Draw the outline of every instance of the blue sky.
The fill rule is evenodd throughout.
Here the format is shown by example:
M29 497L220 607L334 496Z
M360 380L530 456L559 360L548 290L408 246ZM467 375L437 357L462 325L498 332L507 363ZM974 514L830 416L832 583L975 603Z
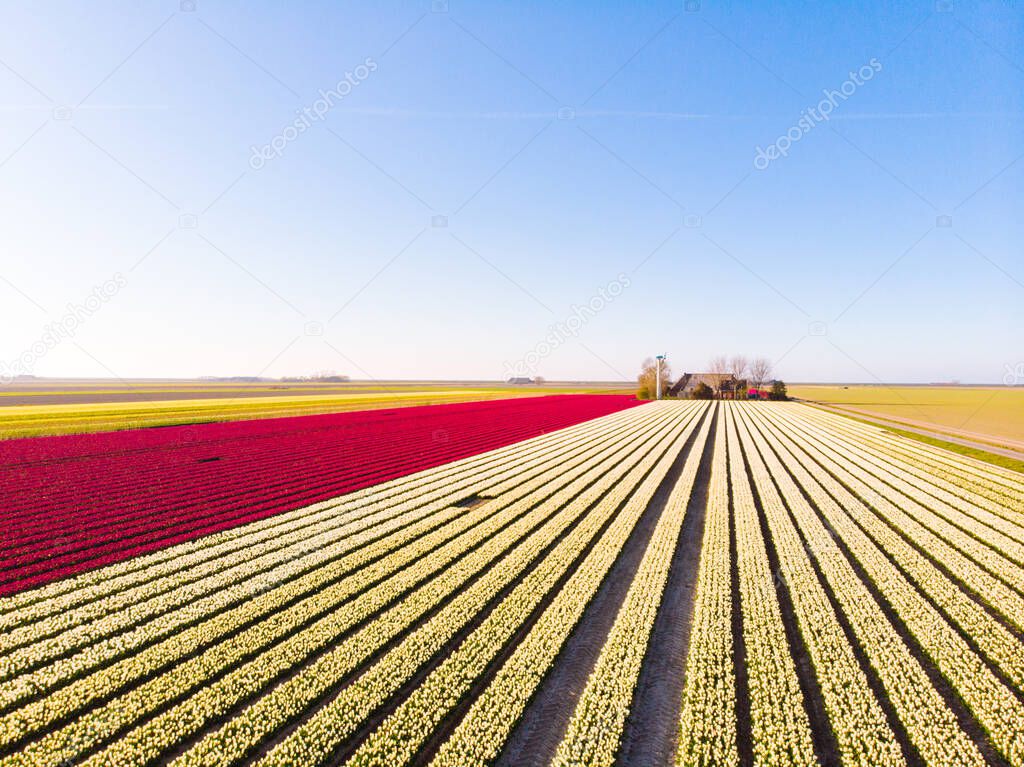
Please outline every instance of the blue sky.
M361 378L498 378L513 368L553 379L614 379L634 376L642 357L665 351L676 371L701 369L716 352L768 356L781 377L796 381L998 382L1024 359L1024 260L1022 256L1022 12L1006 3L550 3L431 2L274 4L199 2L8 4L0 39L0 364L50 376L298 375L327 369ZM789 133L787 150L759 169L754 159ZM334 87L321 120L301 115ZM829 119L806 116L832 91ZM280 151L257 163L252 154L273 143Z

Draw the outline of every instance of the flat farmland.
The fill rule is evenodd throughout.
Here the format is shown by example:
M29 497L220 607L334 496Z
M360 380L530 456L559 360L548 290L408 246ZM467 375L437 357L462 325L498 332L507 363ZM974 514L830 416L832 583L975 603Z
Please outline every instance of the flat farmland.
M540 386L514 386L484 382L356 382L334 383L308 382L127 381L122 383L78 381L43 380L26 382L17 381L0 387L0 439L104 431L354 411L573 393L625 393L621 385L595 384L547 384Z
M796 403L664 402L608 410L550 430L134 556L14 590L0 599L0 767L49 764L124 765L558 765L1024 765L1024 475L893 435L882 429ZM7 508L7 523L25 531L33 515ZM131 555L132 532L116 539Z
M910 386L854 385L847 386L795 385L790 387L790 394L801 399L839 407L849 411L883 418L907 426L930 429L941 433L1024 451L1024 387Z

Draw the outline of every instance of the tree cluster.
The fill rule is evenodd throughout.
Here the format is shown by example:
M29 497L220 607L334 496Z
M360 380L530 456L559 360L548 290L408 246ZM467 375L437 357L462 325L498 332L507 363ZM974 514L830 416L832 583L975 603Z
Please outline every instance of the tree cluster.
M717 355L709 361L708 372L718 376L717 388L713 388L702 382L693 389L691 396L695 399L712 399L716 397L731 396L736 399L746 399L750 391L763 392L766 385L771 384L767 395L770 400L782 401L788 399L785 383L771 379L773 365L768 358L760 357L751 360L742 354L733 356ZM671 387L671 370L666 361L648 357L643 361L641 371L637 379L637 398L642 399L652 399L656 397L658 367L660 363L662 392L663 397Z
M709 372L723 376L731 375L733 379L734 390L732 395L737 399L746 399L750 390L762 391L765 384L770 381L772 372L772 363L768 358L760 357L749 360L745 355L737 355L730 357L718 354L709 361ZM720 386L719 395L723 393Z

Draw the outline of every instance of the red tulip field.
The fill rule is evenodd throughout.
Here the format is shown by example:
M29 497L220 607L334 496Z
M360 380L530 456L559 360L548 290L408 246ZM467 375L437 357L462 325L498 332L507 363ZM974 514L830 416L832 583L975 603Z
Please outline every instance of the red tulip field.
M560 396L367 411L336 414L0 441L0 505L5 543L0 559L0 595L9 593L253 521L545 433L638 404L631 396L564 395Z

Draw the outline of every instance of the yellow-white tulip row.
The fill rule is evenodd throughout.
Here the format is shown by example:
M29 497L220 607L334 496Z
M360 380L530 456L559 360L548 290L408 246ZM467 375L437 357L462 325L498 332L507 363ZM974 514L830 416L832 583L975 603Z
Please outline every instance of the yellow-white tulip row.
M985 761L970 737L965 733L929 679L927 673L897 633L797 485L766 439L750 422L750 414L739 408L740 420L744 422L745 443L756 447L785 499L837 600L884 687L888 698L904 726L911 741L926 763L940 765L984 765ZM831 509L824 493L819 493L807 476L802 476L809 495L813 490L817 503ZM934 629L938 631L942 618L935 613ZM903 581L900 586L917 595L912 586ZM793 465L794 473L800 476L801 469Z
M506 739L560 651L585 607L580 597L580 586L571 580L561 591L558 598L539 620L537 624L502 667L492 682L476 700L432 762L432 767L464 767L489 765L499 754ZM705 416L700 432L687 460L673 493L674 497L684 492L689 494L710 425L710 419ZM592 568L586 562L574 576L575 580L585 579ZM629 503L634 506L645 493L639 491Z
M254 546L270 551L303 541L309 529L328 522L337 525L367 520L384 508L396 513L459 493L482 492L495 475L504 474L512 462L518 463L578 444L581 434L597 434L610 427L628 425L633 419L619 413L477 456L401 478L282 514L57 582L44 587L0 600L0 639L13 643L3 645L5 650L17 645L7 637L8 630L52 616L60 622L57 627L77 624L153 596L205 578L231 566L247 561ZM45 636L53 632L41 625L36 636ZM71 609L82 604L81 612Z
M909 497L916 498L952 523L1019 563L1024 562L1024 543L1016 539L1021 536L1022 528L996 515L972 505L934 485L915 479L897 466L888 463L858 441L844 440L836 436L833 430L819 428L823 438L838 449L845 451L863 468L875 477L876 482L880 480L891 485Z
M452 637L520 574L539 553L557 541L557 545L543 561L568 566L564 558L573 548L586 545L610 513L605 502L587 512L606 492L618 493L622 487L632 487L649 468L651 450L664 450L679 434L684 419L676 417L666 426L657 427L649 439L630 442L614 466L604 470L599 480L554 496L547 502L559 511L553 523L522 541L512 552L376 662L281 743L260 763L313 765L320 763L367 718L367 716L399 689L428 660L450 642ZM178 760L175 765L228 764L246 749L246 741L274 731L287 716L298 713L357 668L379 643L361 635L364 631L341 644L299 674L274 689ZM523 583L534 582L540 569L534 569ZM567 527L582 516L581 522L566 535ZM541 564L537 567L550 574L549 565ZM523 593L527 587L520 585L512 593ZM395 608L400 610L410 601L409 597Z
M614 764L645 654L673 559L710 426L710 418L705 420L700 436L691 449L683 470L666 503L633 580L575 710L552 763L553 767L610 767ZM467 763L460 756L440 763L435 767L456 767ZM532 658L537 652L527 647L526 655ZM721 438L720 420L715 439ZM477 764L481 767L487 763L481 759ZM496 714L505 707L495 707Z
M952 493L971 503L994 513L1018 525L1024 523L1024 484L1019 481L1015 486L989 473L975 470L966 462L955 460L961 457L946 450L944 457L931 452L940 449L931 447L926 450L919 450L914 446L921 444L887 432L861 429L855 422L842 418L826 420L806 416L806 412L799 412L796 420L805 421L827 429L838 438L857 443L899 469Z
M1001 496L994 500L981 493L976 480L954 476L933 467L922 468L921 462L896 454L867 440L850 440L857 441L874 456L885 462L886 466L909 478L913 477L916 484L968 513L973 514L979 509L989 513L982 521L990 518L1000 529L1018 540L1024 539L1021 511L1024 507L1020 502ZM843 439L852 439L844 434Z
M1019 688L1024 689L1024 654L1016 637L929 561L921 552L926 551L951 573L969 583L1009 618L1024 619L1024 599L919 524L874 489L833 459L832 454L795 429L787 429L787 422L765 414L764 422L774 424L776 433L789 437L788 444L798 446L802 451L796 458L813 473L815 461L844 485L828 481L826 486L832 494L883 550L887 551L930 597L977 642L980 648ZM910 544L889 525L894 526L910 539Z
M442 491L441 499L402 514L402 506L417 505L415 500L384 511L354 525L342 525L335 531L330 519L299 533L308 536L298 545L266 555L258 544L249 551L251 561L196 583L176 585L169 594L143 603L107 607L112 614L78 625L60 634L0 656L0 678L4 678L112 634L117 635L14 681L0 684L0 706L8 706L29 695L36 695L90 668L175 633L248 599L258 598L266 583L283 583L307 574L303 583L313 582L320 589L328 576L336 579L375 556L414 540L439 525L462 516L464 511L449 505L463 494ZM515 465L491 479L522 484L545 472L554 481L587 449L589 437L610 438L630 432L627 424L620 428L579 435L575 449L551 452ZM272 600L260 600L269 612L297 592L291 589L287 595L282 591ZM251 620L262 614L252 602L246 606L246 617ZM22 627L11 634L30 632L53 619ZM144 620L155 613L160 620L147 624ZM389 536L370 547L366 544ZM126 633L116 633L121 628L131 629ZM183 609L165 611L183 604ZM341 561L350 551L356 554ZM277 550L276 543L264 545Z
M427 625L455 627L455 616L468 620L471 616L470 608L500 588L501 578L511 579L548 543L577 518L584 508L578 504L562 510L524 542L519 541L538 520L546 518L597 480L591 492L598 493L612 484L630 465L630 443L617 446L615 452L538 506L538 498L524 500L523 509L535 507L527 521L508 529L405 598L372 623L339 644L287 682L274 689L220 729L213 732L182 757L183 764L224 764L246 751L250 743L275 730L350 673L387 642L403 633L440 601L457 592L470 577L489 565L510 546L519 543L517 550L504 554L500 565L442 609ZM258 689L267 664L287 668L297 661L271 653L258 658L251 668L243 667L178 707L175 718L188 722L199 716L209 718L231 700L236 686L243 682L249 690ZM118 748L109 750L97 764L119 764ZM149 738L156 738L166 725L159 721L141 729L153 731ZM133 755L136 733L131 734L120 750ZM661 428L661 421L646 430ZM146 731L137 735L145 741Z
M864 569L867 575L894 609L906 627L991 736L994 744L1013 763L1024 761L1024 709L1010 690L1000 682L982 660L936 610L897 569L887 555L878 548L829 494L843 498L844 505L860 504L818 466L810 471L794 457L785 440L772 430L765 429L763 434L777 452L781 460L807 493ZM1014 638L1007 634L1010 644L1010 658L1012 662ZM912 736L912 740L925 739L924 735ZM952 593L958 591L952 584L948 584Z
M738 425L742 445L767 522L773 545L778 555L780 570L790 596L801 634L814 668L830 723L844 764L877 767L906 764L901 749L886 721L885 715L874 695L809 559L807 551L774 484L772 476L754 445L744 425L741 421Z
M767 767L791 767L816 764L810 725L777 598L776 585L759 522L758 514L734 422L734 403L724 403L723 412L728 429L728 450L730 482L733 505L739 585L751 721L751 737L755 763Z
M498 515L484 508L500 502L501 498L472 510L468 516L481 523L423 558L422 554L439 541L426 539L406 554L412 565L359 597L343 610L331 609L377 578L359 581L359 573L191 658L23 749L11 758L10 764L30 764L40 756L59 755L58 760L78 755L109 733L127 725L182 693L200 686L199 692L133 732L110 748L115 764L120 757L124 764L139 762L185 736L191 729L212 718L242 696L257 692L277 674L294 666L314 652L337 641L337 637L484 540L485 544L459 563L463 580L500 554L552 511L538 506L533 514L516 519L551 491L540 483L529 483L526 496ZM38 729L38 719L77 704L79 698L94 691L95 680L88 677L14 713L18 718L3 722L5 733ZM419 588L420 600L409 597L368 628L390 627L397 632L417 618L414 607L424 610L458 586L460 581L449 571ZM628 450L621 449L606 456L596 448L600 456L579 471L575 484L592 480L613 467ZM124 673L133 673L149 660L150 648L124 661ZM270 648L211 685L210 679L266 646ZM320 614L324 616L279 644L273 644L307 618ZM386 618L401 613L407 623L386 623ZM54 701L64 694L68 699Z
M729 495L726 439L722 439L724 422L720 416L716 429L699 567L696 583L680 721L680 738L676 758L677 765L738 765L734 655L732 640L732 614Z
M607 519L615 520L577 567L503 668L504 673L490 685L498 694L513 693L521 678L516 672L523 662L542 673L548 668L594 595L688 438L691 427L675 433L646 454L641 464L602 500L585 522L591 529L585 540L570 545L568 539L487 617L485 621L369 737L346 763L351 767L399 767L412 761L424 742L476 680L525 619L532 612ZM295 751L268 761L271 765L295 764ZM514 709L501 712L508 721ZM519 701L524 706L528 696L520 694ZM677 402L667 406L682 410ZM502 738L492 745L500 746Z
M1019 492L1007 485L972 471L964 465L938 459L933 455L905 448L906 438L891 434L863 432L845 428L841 425L832 423L827 426L845 439L861 442L884 455L895 457L913 467L916 474L923 478L938 477L956 487L956 492L967 500L977 503L976 495L1005 507L1002 513L1012 521L1020 519L1020 512L1024 510L1024 492Z
M818 450L835 452L838 461L852 472L857 472L863 481L890 499L896 506L910 514L914 520L947 541L1005 583L1024 594L1024 569L1008 558L999 550L979 540L977 528L982 527L960 515L958 525L950 521L949 514L943 515L934 510L942 504L926 493L911 487L894 488L890 486L899 482L880 482L876 476L862 465L859 445L834 441L826 431L810 430L816 439ZM1024 620L1024 614L1015 611L1006 616L1014 622ZM979 593L986 599L998 596L999 592L987 589Z
M880 457L861 444L857 444L858 455L863 462L869 465L868 470L886 482L895 483L898 489L911 489L931 495L935 500L929 504L953 522L965 528L969 527L976 536L1003 551L1017 562L1024 564L1024 528L992 512L969 503L940 487L934 482L926 482L915 477L899 464Z
M1018 500L1024 500L1024 476L1012 470L897 435L878 427L871 426L846 418L814 409L800 408L798 414L801 418L812 419L831 428L855 435L862 439L871 440L901 455L910 455L923 460L926 466L930 465L954 471Z
M897 474L914 486L929 493L947 504L1014 539L1018 543L1024 539L1024 519L1019 512L1008 505L1009 501L1000 503L981 496L973 492L974 486L968 480L960 480L959 484L950 481L933 472L924 471L914 466L911 462L877 447L864 440L856 440L857 444L872 461L882 469ZM842 434L841 439L855 442Z

